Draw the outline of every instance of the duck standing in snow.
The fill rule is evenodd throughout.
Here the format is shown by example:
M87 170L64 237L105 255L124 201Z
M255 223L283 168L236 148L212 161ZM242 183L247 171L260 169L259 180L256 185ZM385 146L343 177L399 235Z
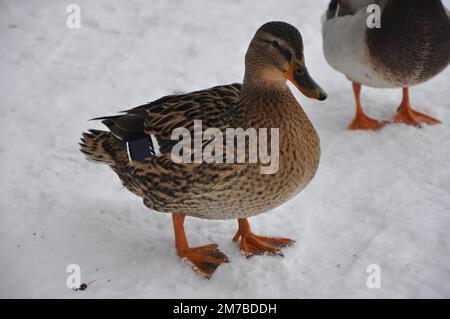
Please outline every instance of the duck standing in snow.
M360 100L361 85L378 88L403 88L403 99L392 122L413 125L424 123L432 125L440 123L438 120L412 109L409 98L409 87L427 81L445 69L450 61L450 21L448 12L440 0L332 0L323 20L323 44L325 56L328 62L332 67L346 75L349 80L353 82L353 87L356 103L356 116L348 129L364 129L377 130L383 127L387 122L378 121L367 116L363 111ZM381 10L380 28L373 28L368 26L367 20L370 14L367 7L372 4L377 4Z
M248 256L265 253L279 254L281 248L292 244L293 240L258 236L252 232L247 218L266 212L280 205L296 195L312 180L318 167L320 153L319 138L312 124L286 84L286 80L291 81L302 93L311 98L322 100L326 99L326 94L311 78L305 65L302 37L296 28L284 22L268 22L257 31L249 46L245 60L245 74L243 84L225 85L186 94L167 96L148 104L131 109L120 115L100 118L110 131L91 130L82 136L81 150L90 160L109 165L117 174L126 188L143 199L144 204L153 210L172 214L178 255L190 261L195 271L209 278L220 264L227 262L227 258L215 244L192 248L188 244L183 225L186 216L190 216L208 219L238 219L238 229L233 240L240 240L240 249ZM171 156L173 145L171 135L174 129L182 127L193 133L194 120L202 120L203 127L216 128L223 131L227 128L279 128L279 168L274 174L261 174L261 163L180 163L173 161ZM159 152L154 151L155 144L159 145Z

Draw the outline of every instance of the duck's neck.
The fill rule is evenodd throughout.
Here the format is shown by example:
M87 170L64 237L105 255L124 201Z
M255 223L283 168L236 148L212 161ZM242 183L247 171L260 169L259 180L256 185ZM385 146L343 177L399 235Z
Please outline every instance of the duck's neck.
M252 127L257 128L269 128L280 127L285 122L290 120L292 114L300 111L301 109L291 91L284 81L282 85L263 83L256 81L244 81L241 95L240 106L243 116L243 126L246 128Z

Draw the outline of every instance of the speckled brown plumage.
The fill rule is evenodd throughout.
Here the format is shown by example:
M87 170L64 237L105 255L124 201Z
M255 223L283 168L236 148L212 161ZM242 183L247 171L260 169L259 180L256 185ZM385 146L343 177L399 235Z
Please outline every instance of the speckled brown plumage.
M128 160L124 144L110 132L92 131L83 135L82 150L90 159L107 163L118 175L127 189L139 196L143 197L145 205L157 211L171 213L181 211L187 215L198 217L216 219L226 219L247 217L259 214L278 206L295 195L305 187L313 177L317 169L320 155L319 139L311 123L288 89L278 92L270 90L262 91L257 94L247 94L241 91L241 85L215 87L211 89L170 98L170 102L164 101L162 105L152 103L147 110L146 130L150 135L159 132L158 136L162 145L170 140L170 133L174 127L184 127L192 129L194 119L204 119L203 128L216 127L224 129L228 127L280 128L280 166L276 175L265 175L260 173L260 164L177 164L171 161L170 148L164 147L160 155L149 158L143 163ZM166 121L167 114L173 113L163 111L171 108L177 110L177 117L170 116ZM140 112L145 108L141 107L128 112ZM170 129L169 134L163 124Z
M107 164L116 172L126 188L143 199L145 205L154 210L167 213L181 212L186 215L211 219L226 219L243 218L260 214L280 205L297 194L311 181L318 167L320 154L319 138L307 116L292 94L283 75L290 65L289 56L302 60L303 48L300 33L293 27L283 23L274 23L261 27L250 45L246 58L246 72L243 85L239 84L219 86L186 94L168 96L154 102L125 111L122 115L101 118L111 132L91 131L83 135L81 150L91 160ZM228 128L279 128L279 140L280 162L278 171L274 174L261 174L261 164L227 164L189 163L177 164L171 160L171 152L174 141L169 140L175 128L183 127L193 131L194 120L202 120L204 130L211 127L218 128L223 131ZM160 144L160 154L148 158L143 162L129 161L123 140L145 136L154 135ZM326 96L321 90L307 91L323 100Z

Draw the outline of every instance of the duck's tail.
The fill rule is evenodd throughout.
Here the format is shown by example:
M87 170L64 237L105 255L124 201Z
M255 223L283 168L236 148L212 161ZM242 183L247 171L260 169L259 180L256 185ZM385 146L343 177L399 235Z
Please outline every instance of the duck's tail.
M115 137L109 132L97 130L90 130L87 132L83 133L80 145L80 151L85 154L88 160L98 163L110 165L114 165L123 160L126 160L127 156L126 148L120 140Z

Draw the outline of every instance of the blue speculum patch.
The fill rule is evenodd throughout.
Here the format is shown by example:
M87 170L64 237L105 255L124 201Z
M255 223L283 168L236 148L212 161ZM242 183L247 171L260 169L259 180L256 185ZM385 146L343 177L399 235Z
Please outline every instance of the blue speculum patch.
M141 139L133 141L130 141L126 142L128 151L129 159L132 160L142 162L146 159L154 155L155 155L154 147L151 138L146 137L146 138Z

